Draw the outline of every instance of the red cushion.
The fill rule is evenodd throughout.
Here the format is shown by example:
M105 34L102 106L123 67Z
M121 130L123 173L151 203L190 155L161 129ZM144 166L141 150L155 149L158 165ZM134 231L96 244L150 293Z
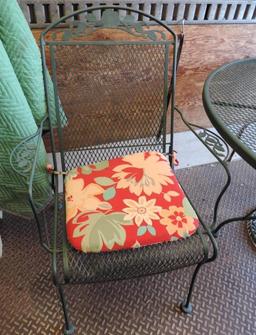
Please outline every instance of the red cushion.
M66 199L66 215L68 240L75 249L86 252L101 252L132 248L185 238L193 234L199 225L198 219L188 200L185 196L165 156L157 152L142 152L73 169L68 174L65 179Z

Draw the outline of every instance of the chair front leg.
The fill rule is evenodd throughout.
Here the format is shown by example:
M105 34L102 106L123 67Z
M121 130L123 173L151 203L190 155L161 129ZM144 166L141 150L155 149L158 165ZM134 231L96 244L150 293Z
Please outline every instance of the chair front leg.
M197 275L201 267L205 262L204 261L200 263L196 266L196 267L193 274L190 285L188 294L186 298L180 305L180 309L186 314L192 314L192 309L191 298L195 282Z
M65 324L64 329L64 335L70 335L74 334L75 328L70 321L69 314L67 308L67 304L65 296L62 285L59 285L58 283L57 287L60 298L63 311Z

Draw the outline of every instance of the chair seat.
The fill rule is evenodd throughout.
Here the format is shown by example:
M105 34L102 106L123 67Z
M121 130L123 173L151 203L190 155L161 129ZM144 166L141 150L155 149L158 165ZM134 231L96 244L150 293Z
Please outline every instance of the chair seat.
M66 210L66 224L69 243L77 250L89 253L109 252L124 249L130 249L170 241L174 241L186 238L194 234L199 225L199 221L194 210L185 196L165 156L158 152L141 152L72 169L65 178Z

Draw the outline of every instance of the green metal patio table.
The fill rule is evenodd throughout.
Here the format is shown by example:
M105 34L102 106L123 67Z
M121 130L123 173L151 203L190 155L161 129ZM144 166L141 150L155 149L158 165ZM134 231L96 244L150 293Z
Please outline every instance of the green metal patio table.
M214 127L235 152L239 154L244 160L254 168L256 168L256 58L252 58L235 61L224 65L211 72L205 82L203 92L203 102L205 110ZM248 231L254 245L256 245L256 220L252 219L248 221Z

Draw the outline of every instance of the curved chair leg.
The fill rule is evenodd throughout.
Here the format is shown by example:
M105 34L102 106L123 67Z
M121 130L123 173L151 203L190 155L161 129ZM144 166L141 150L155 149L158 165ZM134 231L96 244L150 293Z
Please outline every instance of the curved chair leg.
M185 313L188 314L192 314L192 305L190 302L195 281L197 275L201 267L205 262L200 262L196 267L193 274L190 285L189 290L187 297L180 305L181 310Z
M60 285L57 286L57 287L59 294L61 302L64 315L65 325L64 331L64 335L70 335L74 334L75 328L71 323L69 319L67 308L67 306L65 296L63 291L63 287Z

